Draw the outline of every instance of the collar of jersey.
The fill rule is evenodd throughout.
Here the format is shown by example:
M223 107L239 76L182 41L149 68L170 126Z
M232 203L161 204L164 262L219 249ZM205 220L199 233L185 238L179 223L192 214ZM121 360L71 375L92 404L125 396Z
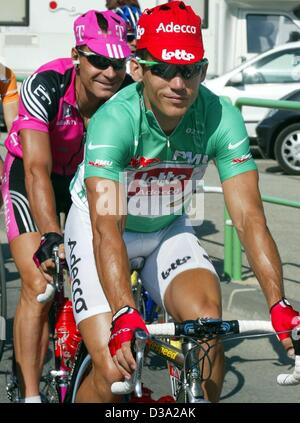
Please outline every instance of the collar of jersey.
M64 97L64 101L69 104L75 107L77 106L75 90L75 83L76 71L72 61L72 59L70 59L70 62L73 69L72 70L71 81L67 89Z

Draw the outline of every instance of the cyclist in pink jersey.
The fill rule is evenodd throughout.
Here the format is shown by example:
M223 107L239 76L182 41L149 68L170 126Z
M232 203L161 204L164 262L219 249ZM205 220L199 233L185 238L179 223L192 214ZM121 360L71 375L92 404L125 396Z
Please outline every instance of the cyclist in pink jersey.
M49 303L43 304L37 301L38 294L45 291L45 287L51 276L43 271L52 267L51 254L54 245L59 245L60 257L64 257L63 237L58 217L60 212L67 213L71 203L69 191L69 183L83 157L85 130L89 120L95 111L121 88L132 81L126 73L126 59L131 53L126 41L126 26L124 21L112 11L101 11L90 10L76 19L74 23L74 31L76 43L69 58L57 59L41 67L24 81L21 89L19 114L10 131L5 142L8 152L5 160L3 188L7 234L13 258L20 273L22 284L14 322L14 346L24 402L41 402L39 391L39 384L48 343L48 317ZM35 254L35 264L32 258Z

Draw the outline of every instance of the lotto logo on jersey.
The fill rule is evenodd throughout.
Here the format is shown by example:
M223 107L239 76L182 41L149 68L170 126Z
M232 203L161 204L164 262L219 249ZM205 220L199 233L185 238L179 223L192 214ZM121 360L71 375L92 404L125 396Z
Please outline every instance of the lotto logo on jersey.
M176 181L182 181L191 178L193 168L189 167L190 168L168 168L164 170L159 169L155 169L144 172L137 172L135 178L148 184L152 182L168 183Z
M156 30L157 33L161 32L172 33L183 33L196 34L196 26L187 25L183 25L175 24L172 22L164 26L164 23L160 23Z
M193 171L193 167L171 167L167 168L159 167L145 171L139 171L134 174L133 180L129 183L128 190L128 196L141 195L158 195L179 194L184 191L184 181L187 181L191 179Z
M162 60L167 61L173 59L171 58L175 58L178 60L182 60L189 61L195 58L195 56L191 53L187 53L186 50L181 50L177 49L174 51L167 51L167 49L163 49L162 52Z

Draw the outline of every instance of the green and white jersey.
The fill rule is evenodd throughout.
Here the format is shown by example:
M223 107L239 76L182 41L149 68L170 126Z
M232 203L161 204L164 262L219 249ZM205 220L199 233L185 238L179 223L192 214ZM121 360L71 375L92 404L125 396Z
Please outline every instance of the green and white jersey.
M72 201L80 208L88 212L88 207L84 180L90 177L99 177L123 183L126 190L128 203L128 213L126 229L139 232L152 232L160 230L170 224L183 211L183 204L181 200L184 196L184 204L195 188L196 184L202 179L209 161L214 159L222 182L227 179L239 174L257 168L250 152L248 136L240 112L226 100L220 98L203 86L199 86L199 95L172 133L167 136L161 129L153 113L145 108L142 92L142 84L134 83L120 91L102 106L92 117L88 128L84 162L80 166L71 184Z

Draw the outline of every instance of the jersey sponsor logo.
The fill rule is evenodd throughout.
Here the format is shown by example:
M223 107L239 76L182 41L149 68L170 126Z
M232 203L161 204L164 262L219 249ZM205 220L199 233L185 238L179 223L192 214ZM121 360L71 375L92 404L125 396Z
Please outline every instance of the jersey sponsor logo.
M168 23L170 24L164 25L164 23L160 23L158 27L156 29L156 33L162 32L173 33L171 32L178 33L185 33L196 34L196 26L187 25L183 25L175 24L172 22Z
M77 125L77 121L74 119L70 119L66 120L61 120L57 121L56 126L75 126Z
M81 258L77 258L75 254L74 250L76 246L77 242L70 239L68 241L68 245L70 248L70 274L72 281L72 294L74 306L77 313L79 313L85 310L89 310L84 299L82 296L83 292L80 286L81 282L78 276L79 271L78 264L81 260Z
M56 123L57 126L76 126L77 124L77 123L76 119L72 118L72 106L69 104L64 102L63 104L62 115L62 119L59 119Z
M233 144L230 142L228 145L228 149L230 150L235 149L245 142L248 138L248 136L246 136L246 137L239 141Z
M32 92L38 97L40 97L43 101L47 100L49 105L53 104L46 89L42 84L39 84L35 90Z
M144 167L151 165L151 164L160 162L160 159L158 158L147 158L142 156L138 156L132 158L129 164L130 166L135 168Z
M186 50L181 50L177 49L174 51L167 51L167 49L163 49L162 52L162 59L166 61L170 60L174 57L178 60L182 60L189 61L195 58L195 56L191 53L186 52Z
M97 159L96 161L89 161L88 164L92 166L99 167L111 167L113 163L112 161L104 160Z
M251 153L247 153L249 154L242 155L240 158L236 158L232 160L232 163L235 164L240 164L245 162L251 159L252 157Z
M183 151L177 150L174 152L173 159L174 160L176 160L181 159L186 161L190 164L197 165L202 164L200 163L207 164L208 162L208 155L199 154L199 153L194 154L193 152L189 151Z
M187 166L189 167L156 167L148 170L135 172L133 180L128 183L128 196L131 197L137 195L153 196L172 195L183 194L185 187L185 183L191 179L193 171L193 167Z
M175 263L171 263L170 267L165 271L162 272L161 275L164 280L167 279L171 272L176 269L183 264L184 264L189 260L191 259L191 256L186 256L181 259L176 259Z
M201 131L195 128L187 128L185 132L187 132L185 133L189 135L193 135L200 136L201 135Z
M72 106L69 104L64 102L63 105L63 110L62 115L63 113L63 118L65 119L72 116Z

